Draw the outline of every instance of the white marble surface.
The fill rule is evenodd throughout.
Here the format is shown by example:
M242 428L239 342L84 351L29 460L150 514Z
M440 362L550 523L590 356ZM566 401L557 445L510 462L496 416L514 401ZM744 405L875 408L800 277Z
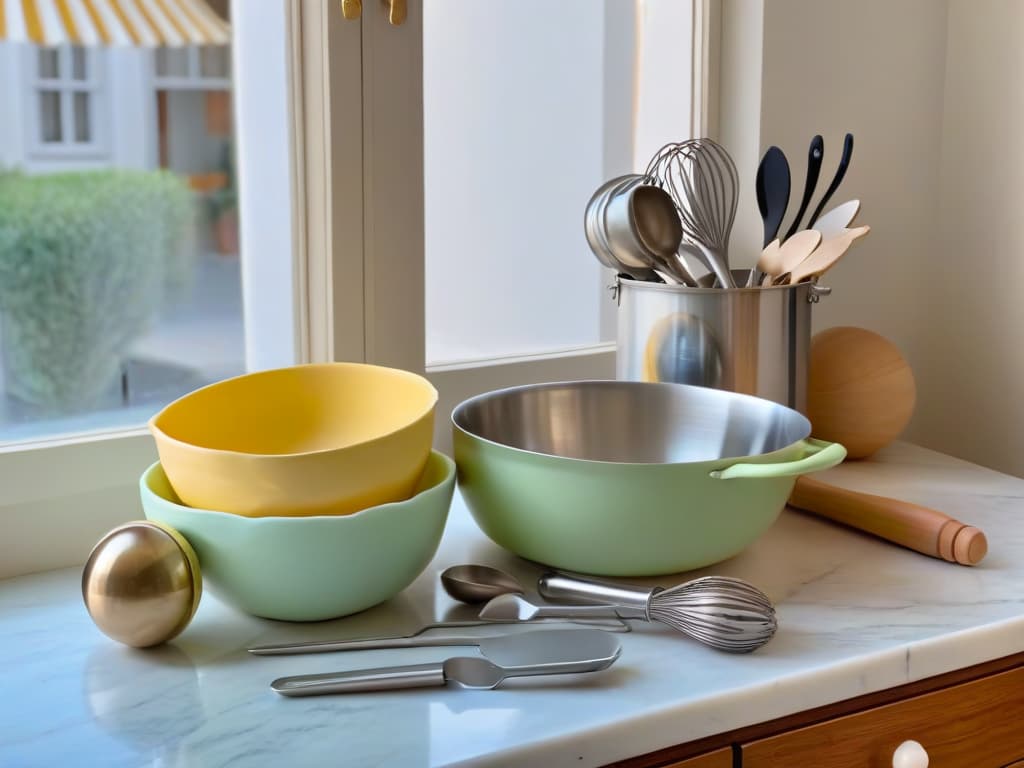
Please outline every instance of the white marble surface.
M454 605L437 586L437 574L458 561L490 563L531 579L539 570L498 549L481 535L457 498L439 555L417 582L393 601L355 617L314 625L290 625L243 616L206 594L192 625L170 645L154 651L133 651L105 638L91 623L81 603L78 570L64 570L0 583L0 766L100 765L105 766L510 765L595 766L1024 650L1024 481L907 445L895 445L873 461L842 466L827 474L836 483L934 506L984 529L989 537L990 555L974 569L933 560L797 512L786 511L774 527L743 554L708 571L747 578L762 587L778 605L780 628L775 640L753 655L737 657L714 652L667 630L639 623L623 640L623 658L606 673L571 679L521 680L495 691L468 691L455 688L284 700L266 686L278 675L444 659L453 649L409 649L295 657L253 658L243 650L252 644L395 632L450 613ZM682 579L650 580L667 585Z

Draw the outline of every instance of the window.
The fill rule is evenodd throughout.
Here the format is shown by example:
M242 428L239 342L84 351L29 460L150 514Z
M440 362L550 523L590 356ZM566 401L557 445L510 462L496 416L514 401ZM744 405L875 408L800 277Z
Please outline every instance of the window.
M73 37L60 14L45 15L41 39L18 38L33 31L21 16L28 4L7 3L6 25L0 23L0 113L20 117L0 127L0 577L79 562L100 533L122 520L138 516L137 476L156 456L144 423L165 403L208 382L244 373L248 349L242 302L242 272L247 266L239 251L236 147L242 137L231 108L229 28L212 13L227 14L227 2L209 0L202 25L176 19L192 45L169 51L139 13L128 14L121 29L108 1L98 2L104 30L84 28L94 16L72 12L81 46L42 44ZM173 62L178 51L185 63L180 78L155 78L155 59ZM146 18L181 12L179 3L159 3ZM287 131L270 139L279 141L267 153L288 157ZM285 81L284 34L278 25L281 55L272 61ZM264 225L275 230L285 208L263 214ZM54 524L67 532L50 546L42 542ZM290 249L283 247L273 256L292 269ZM188 7L198 13L203 0L190 0ZM115 44L107 46L99 39L108 33ZM274 269L264 258L258 268ZM165 18L164 31L176 27Z
M154 80L156 87L164 90L185 89L201 90L206 89L224 89L229 87L230 73L230 47L221 45L210 45L202 46L193 45L179 48L157 48L154 53Z
M455 0L423 0L423 162L424 168L426 369L442 394L438 412L445 413L462 398L487 389L532 381L614 377L616 314L610 291L612 272L600 266L586 243L581 219L590 194L607 179L642 170L659 146L695 136L703 128L694 123L697 83L692 81L693 58L701 53L691 42L705 4L700 0L638 0L626 2L499 0L485 4Z
M79 46L61 46L50 48L40 48L35 51L35 75L30 95L34 102L28 112L34 116L32 136L35 149L40 154L94 151L101 145L98 102L100 98L100 81L95 52Z
M601 3L602 11L575 30L584 37L575 41L599 73L569 66L562 79L587 86L585 112L557 112L588 134L586 159L562 185L546 184L565 170L556 161L573 150L572 130L560 125L538 141L557 135L537 173L537 159L502 165L502 173L530 171L523 195L503 219L486 210L492 229L459 249L454 271L425 279L423 114L420 110L424 88L423 5L413 5L405 25L391 28L380 8L365 3L360 22L345 21L335 1L262 4L234 3L232 68L219 50L195 46L177 50L137 51L151 58L153 92L222 91L232 79L232 108L236 115L243 302L235 305L243 319L246 368L257 369L305 361L349 359L426 371L443 395L437 409L438 436L449 439L445 413L454 402L477 391L532 380L609 374L613 355L603 304L604 279L583 241L581 220L587 193L607 176L633 168L636 137L629 106L647 98L631 91L644 8L679 0L626 0ZM101 533L138 513L136 478L155 453L149 435L137 427L86 440L48 439L0 450L0 517L12 516L22 541L74 515L76 533L55 546L0 547L0 575L80 562ZM555 200L571 223L557 237L577 241L572 252L559 253L558 279L590 281L580 300L589 316L581 331L546 346L545 339L512 339L488 359L489 349L470 338L435 337L441 344L428 369L424 322L428 300L440 307L443 291L428 299L428 285L468 292L488 279L473 257L504 237L531 233L530 211L549 205L553 195L581 195L578 201ZM513 80L519 120L540 123L563 95L550 88L531 100L529 77ZM518 311L531 312L530 282L552 278L536 271L536 260L520 263L521 273L499 284L501 294L521 293ZM506 2L502 14L546 18L549 0ZM564 64L557 36L547 29L549 58L529 70L537 75ZM613 99L603 96L610 75L601 48L626 65ZM507 148L500 134L475 157L483 165ZM182 348L205 344L216 357L224 347L209 344L200 325ZM431 11L469 23L465 14L433 0ZM480 197L506 180L494 172L477 189ZM591 0L567 0L581 18L590 16ZM486 78L486 70L468 62L458 76ZM672 125L666 140L689 136L690 125ZM428 165L435 174L452 171L439 154ZM480 20L474 0L460 0L462 10ZM436 110L427 131L444 136ZM510 54L529 58L530 45L515 45ZM674 36L671 43L687 58L691 51ZM525 23L520 34L532 35L538 25ZM516 316L486 319L515 324ZM174 155L174 140L168 140L167 157ZM568 13L561 28L573 29Z

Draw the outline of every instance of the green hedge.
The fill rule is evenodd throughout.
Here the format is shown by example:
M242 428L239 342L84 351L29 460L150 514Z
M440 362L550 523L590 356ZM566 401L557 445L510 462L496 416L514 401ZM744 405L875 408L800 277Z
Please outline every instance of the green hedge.
M0 174L0 319L6 392L48 410L64 411L88 408L116 381L125 352L155 318L168 295L187 284L194 252L191 246L193 195L185 184L170 172L106 170L30 176L19 173Z

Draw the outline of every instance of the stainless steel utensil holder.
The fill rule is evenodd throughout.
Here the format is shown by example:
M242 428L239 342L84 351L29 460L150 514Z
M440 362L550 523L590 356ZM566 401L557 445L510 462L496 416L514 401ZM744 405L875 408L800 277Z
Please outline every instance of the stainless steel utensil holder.
M621 380L664 381L711 387L766 398L805 413L806 408L808 365L811 330L811 306L832 290L810 282L789 286L726 289L689 287L619 278L611 289L618 308L616 377ZM736 270L736 282L742 285L746 279L746 270Z

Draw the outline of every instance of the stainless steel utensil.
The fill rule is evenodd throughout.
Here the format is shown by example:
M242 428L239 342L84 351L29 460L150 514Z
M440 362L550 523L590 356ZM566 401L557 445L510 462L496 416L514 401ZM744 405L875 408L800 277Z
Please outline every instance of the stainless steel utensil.
M443 686L451 681L472 689L493 689L510 677L594 672L608 668L620 657L621 647L618 641L601 631L579 629L533 632L494 638L486 646L481 642L480 649L483 657L454 657L443 662L295 676L280 678L271 683L272 689L285 696L306 696L326 694Z
M390 648L419 647L427 647L435 645L445 645L444 636L437 637L433 636L423 637L426 633L438 629L456 629L485 626L502 623L479 620L436 622L428 624L407 635L396 635L340 640L305 641L257 646L248 649L249 653L262 656L318 653L353 650L372 650ZM457 637L464 638L465 634Z
M637 280L646 281L663 282L654 270L647 266L631 267L618 261L611 252L604 230L604 209L611 191L627 180L635 178L635 174L616 177L606 182L596 190L588 202L584 216L584 228L587 241L599 262L619 273L623 273Z
M518 595L502 595L491 600L480 610L480 617L502 620L534 621L538 618L637 618L645 622L659 622L714 648L732 653L748 653L759 648L771 639L776 630L775 609L760 590L736 579L724 577L705 577L653 595L663 595L655 608L648 589L632 592L627 588L612 588L594 583L589 593L583 581L569 580L580 590L575 596L595 596L599 586L605 589L605 602L617 598L615 605L538 605ZM551 595L568 594L570 585L552 578L541 587Z
M542 575L538 583L538 590L546 599L583 601L614 605L630 612L632 617L664 623L714 648L732 653L748 653L770 641L777 629L775 610L769 598L760 590L743 580L720 576L701 577L667 589L658 587L647 588L602 582L553 572Z
M453 599L466 603L482 603L501 594L523 594L525 590L520 582L513 576L491 566L472 564L450 566L441 573L440 578L443 588Z
M440 578L445 591L454 599L469 604L478 604L502 594L523 594L525 591L521 583L514 577L496 568L484 565L464 564L449 567L443 571ZM580 623L602 628L612 631L630 631L629 626L621 621L606 622L594 621ZM490 623L481 621L481 624Z
M616 177L605 182L594 192L587 204L584 214L584 230L587 241L591 249L601 264L616 271L620 271L620 266L612 257L599 237L596 223L597 213L611 188L621 182L622 177Z
M802 411L806 405L807 377L813 303L828 290L808 282L799 286L722 291L621 280L617 284L617 337L616 378L622 380L691 383L734 391L752 380L757 382L751 393ZM756 371L749 371L752 347L756 347ZM629 424L619 426L632 435Z
M844 145L842 155L836 173L831 182L808 221L808 228L813 227L824 207L838 188L846 173L852 157L854 138L851 133L847 133L844 140Z
M644 354L644 379L648 381L678 383L717 388L721 385L723 378L722 350L719 342L706 323L696 316L685 312L676 312L661 318L652 329Z
M519 619L503 621L499 620L478 619L474 620L447 621L428 624L409 634L338 640L306 641L258 646L248 649L251 654L264 656L304 654L397 648L476 644L482 639L494 636L461 634L427 634L434 630L491 627L512 623L520 623ZM612 621L595 620L584 622L594 629L614 633L626 633L631 631L630 625L612 616ZM483 591L483 584L472 586L461 585L455 588L456 592L473 590L476 595ZM508 579L513 578L495 569L473 565L456 567L459 568L487 569L500 573ZM521 588L515 591L495 592L495 595L521 593ZM552 624L562 623L561 619L555 619ZM538 620L538 624L547 622Z
M672 199L664 190L646 183L645 177L636 174L623 177L623 182L611 189L603 208L603 217L598 210L598 230L613 258L630 268L650 267L677 283L694 284L694 278L676 257L682 240L682 227Z
M668 145L659 150L649 164L644 175L671 195L678 211L685 235L699 245L705 266L716 275L723 287L736 287L728 266L728 243L737 207L739 178L735 165L726 150L711 139L701 138Z

